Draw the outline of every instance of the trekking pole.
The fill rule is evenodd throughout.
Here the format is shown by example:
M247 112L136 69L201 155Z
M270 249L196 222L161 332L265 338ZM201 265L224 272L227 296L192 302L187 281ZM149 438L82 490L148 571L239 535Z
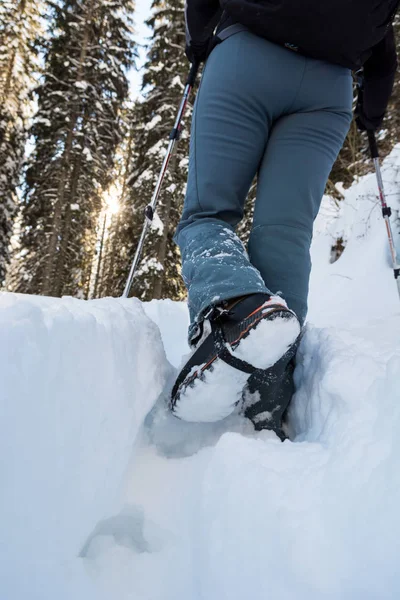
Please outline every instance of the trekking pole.
M375 134L373 130L367 130L371 156L373 160L375 168L383 217L385 221L389 242L391 255L393 264L394 276L397 283L398 291L400 297L400 266L397 259L397 255L390 219L392 213L391 209L387 204L384 189L380 165L378 147Z
M145 219L141 235L127 281L122 297L128 298L141 256L147 232L153 221L163 181L165 177L170 160L176 143L179 141L181 132L181 122L185 112L190 95L195 83L200 63L194 62L190 71L183 96L173 130L172 130L169 138L170 140L166 155L164 159L160 174L150 204L147 205L144 212Z

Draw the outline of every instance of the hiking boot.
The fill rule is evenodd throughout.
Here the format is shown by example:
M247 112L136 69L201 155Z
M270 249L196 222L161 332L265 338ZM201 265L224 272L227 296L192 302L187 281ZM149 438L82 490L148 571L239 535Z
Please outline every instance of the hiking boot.
M296 342L301 329L297 316L289 309L282 298L265 294L252 294L223 304L212 309L207 316L205 333L198 343L197 347L178 377L171 394L170 409L180 419L192 422L214 422L225 418L231 414L242 398L242 391L251 375L260 369L268 369L278 362Z

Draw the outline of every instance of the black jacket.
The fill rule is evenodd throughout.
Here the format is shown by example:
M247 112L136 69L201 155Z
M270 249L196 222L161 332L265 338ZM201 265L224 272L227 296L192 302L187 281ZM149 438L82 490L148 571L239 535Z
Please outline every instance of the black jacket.
M357 109L358 123L361 128L374 129L381 125L393 87L394 80L397 67L397 58L393 27L389 24L384 38L367 52L363 68L364 91L359 95L359 101ZM231 25L240 21L234 18L221 8L221 3L226 4L227 0L202 0L186 0L187 54L190 60L204 60L209 50L218 39L214 35L216 28L218 34ZM358 67L354 60L354 64L343 64L351 68ZM320 0L326 3L330 0ZM241 0L235 2L240 4Z

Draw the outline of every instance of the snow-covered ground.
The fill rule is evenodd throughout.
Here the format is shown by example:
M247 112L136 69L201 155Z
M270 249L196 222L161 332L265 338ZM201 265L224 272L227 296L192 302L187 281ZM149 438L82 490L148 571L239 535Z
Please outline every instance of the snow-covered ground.
M376 183L372 174L348 191L340 209L327 197L315 228L309 325L300 350L296 373L297 391L290 414L294 440L281 443L271 432L254 433L250 424L237 415L216 425L192 425L177 421L164 410L164 400L186 347L187 312L184 305L167 301L141 305L137 300L105 300L85 302L67 298L60 300L0 294L0 600L213 600L272 599L287 600L392 600L400 596L400 514L400 302L390 265L387 238L376 196ZM400 201L400 145L385 162L384 174L397 242ZM338 237L344 237L347 246L340 260L330 265L330 249Z

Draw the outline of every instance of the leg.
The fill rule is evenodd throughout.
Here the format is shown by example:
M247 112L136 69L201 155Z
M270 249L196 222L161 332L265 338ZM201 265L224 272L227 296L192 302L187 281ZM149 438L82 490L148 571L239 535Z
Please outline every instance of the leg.
M234 233L234 229L242 217L245 199L263 156L276 105L291 103L295 92L294 86L300 84L305 60L248 33L240 33L227 40L213 51L208 61L197 99L193 118L188 185L183 215L177 231L176 239L181 249L183 267L182 272L188 292L192 325L201 320L202 314L210 305L239 296L259 292L269 293L259 272L249 263L247 255L241 243ZM283 59L290 70L292 85L272 92L274 83L278 82ZM266 65L261 77L259 67L260 63Z
M350 75L338 79L336 67L328 65L325 76L335 77L330 87L317 76L319 69L315 69L315 93L312 104L308 102L306 111L302 105L299 111L281 117L274 125L259 171L258 188L253 227L249 242L250 261L260 272L266 284L274 293L281 292L289 305L304 323L306 316L309 279L311 269L310 250L314 219L316 218L329 174L346 136L352 118L351 105L352 96ZM321 102L321 94L327 95L327 103ZM308 82L308 93L312 83ZM300 93L299 104L303 100Z
M308 288L311 265L309 252L312 238L313 222L317 214L330 171L347 133L352 117L352 83L350 73L343 69L318 61L310 61L296 104L293 109L299 111L282 116L275 124L259 171L258 186L253 228L249 243L249 251L252 262L261 273L266 283L273 292L281 291L291 309L296 312L301 322L306 321ZM250 378L245 392L247 417L253 420L256 428L271 428L281 430L282 418L290 403L294 391L293 374L293 355L289 353L271 370Z

